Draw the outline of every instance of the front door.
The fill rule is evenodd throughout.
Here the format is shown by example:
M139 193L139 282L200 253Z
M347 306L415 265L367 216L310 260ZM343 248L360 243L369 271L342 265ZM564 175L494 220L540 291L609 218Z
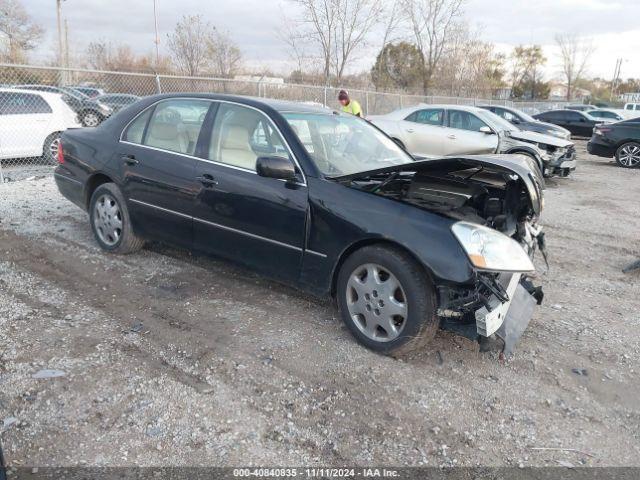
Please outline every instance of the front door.
M449 155L478 154L486 154L495 153L497 149L499 140L498 135L494 133L486 133L479 130L483 127L489 128L487 124L478 117L467 111L451 109L447 113L447 127L444 133L444 154Z
M196 166L200 161L196 159L198 141L204 120L212 102L198 99L169 99L160 102L146 110L133 121L125 132L116 154L115 162L119 162L123 179L123 191L127 199L134 228L141 235L159 239L175 244L192 246L192 222L191 218L196 192L194 179Z
M282 156L294 161L281 136L269 118L261 112L252 108L231 103L221 102L217 111L211 133L206 161L200 161L196 167L197 190L194 211L194 239L196 247L235 260L272 277L291 282L298 281L304 244L306 219L308 205L307 190L301 171L297 182L289 182L259 176L256 172L256 161L259 156Z

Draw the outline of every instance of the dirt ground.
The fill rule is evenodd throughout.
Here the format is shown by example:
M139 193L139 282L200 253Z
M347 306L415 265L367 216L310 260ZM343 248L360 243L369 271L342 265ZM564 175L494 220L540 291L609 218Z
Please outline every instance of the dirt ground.
M134 465L238 465L553 466L563 465L640 466L640 272L623 274L620 269L640 257L640 171L623 170L608 160L589 156L579 141L579 168L571 178L549 181L544 216L552 268L543 278L546 296L511 360L500 362L496 353L479 353L477 344L445 332L438 335L429 350L401 361L375 354L356 344L329 303L319 301L223 262L155 244L132 256L113 256L101 252L92 238L86 215L59 195L51 177L0 185L0 431L7 461L11 466Z

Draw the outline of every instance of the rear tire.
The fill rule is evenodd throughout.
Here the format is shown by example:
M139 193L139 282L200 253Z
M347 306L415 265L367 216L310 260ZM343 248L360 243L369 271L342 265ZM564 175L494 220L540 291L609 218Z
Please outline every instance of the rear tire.
M424 347L435 335L439 327L439 320L436 314L435 289L423 268L411 256L397 248L382 246L369 246L354 252L343 264L338 275L336 296L341 317L351 332L361 344L375 351L386 354L402 355Z
M627 142L618 148L615 154L616 161L618 165L624 168L640 168L640 143L636 142Z
M89 212L91 225L95 238L101 248L106 251L121 254L132 253L141 249L145 242L134 233L125 200L119 188L113 183L104 183L96 188L91 197Z
M42 158L45 163L49 165L55 165L57 162L58 148L59 148L61 132L54 132L48 136L45 140L43 144L43 153Z

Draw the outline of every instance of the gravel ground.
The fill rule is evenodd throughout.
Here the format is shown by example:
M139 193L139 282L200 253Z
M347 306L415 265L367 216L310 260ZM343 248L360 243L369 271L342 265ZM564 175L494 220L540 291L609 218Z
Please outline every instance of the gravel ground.
M512 359L502 363L495 353L479 353L477 344L444 332L438 335L429 350L401 361L377 355L356 344L330 305L223 262L155 244L132 256L113 256L101 252L92 238L86 214L59 196L51 177L8 183L0 187L0 430L7 460L11 466L136 465L384 465L475 466L640 465L640 273L623 274L620 269L640 257L638 234L640 230L640 172L616 168L611 161L589 156L579 141L580 168L571 178L549 181L544 219L551 258L551 271L543 277L546 295Z

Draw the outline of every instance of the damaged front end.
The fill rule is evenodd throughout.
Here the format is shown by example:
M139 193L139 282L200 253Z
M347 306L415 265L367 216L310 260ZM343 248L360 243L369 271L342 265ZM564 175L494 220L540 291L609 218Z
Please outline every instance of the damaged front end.
M473 267L473 278L464 284L436 284L438 292L438 312L442 328L477 340L482 344L495 344L495 336L503 340L497 343L509 355L531 319L536 304L540 304L543 297L542 289L533 285L534 267L532 261L535 251L541 250L546 260L544 234L538 220L543 207L543 181L541 170L527 158L515 154L427 160L390 169L383 169L348 179L350 186L400 201L456 220L451 229L454 237L461 245Z

